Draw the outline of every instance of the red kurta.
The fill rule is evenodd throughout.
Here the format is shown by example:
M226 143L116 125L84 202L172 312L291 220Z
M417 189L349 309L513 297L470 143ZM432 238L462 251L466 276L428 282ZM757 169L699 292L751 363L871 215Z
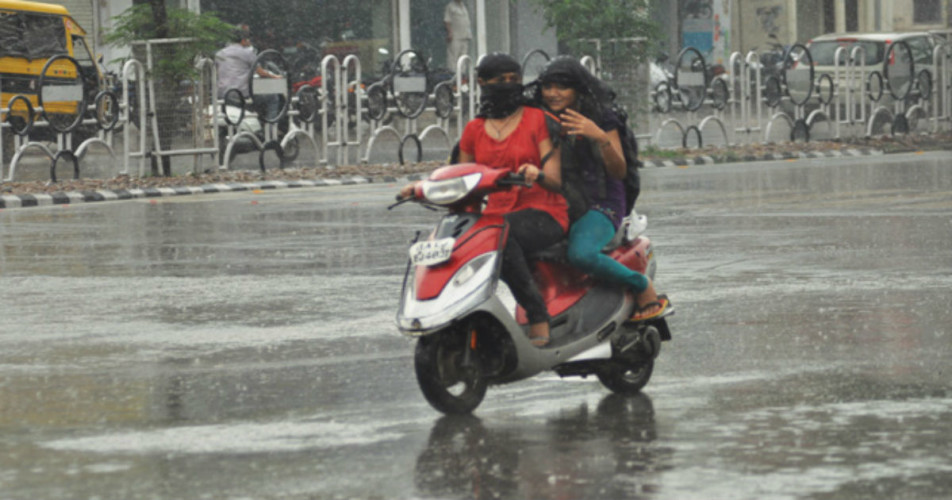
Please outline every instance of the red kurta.
M520 122L512 133L500 141L495 139L486 132L485 118L475 118L466 125L460 143L460 150L474 157L475 162L489 167L507 169L515 173L522 164L540 165L539 145L542 140L550 138L544 115L540 108L524 107ZM548 213L567 231L569 223L566 201L562 195L545 189L537 182L530 188L515 188L509 191L493 193L489 195L487 206L484 213L499 215L525 209L537 209Z

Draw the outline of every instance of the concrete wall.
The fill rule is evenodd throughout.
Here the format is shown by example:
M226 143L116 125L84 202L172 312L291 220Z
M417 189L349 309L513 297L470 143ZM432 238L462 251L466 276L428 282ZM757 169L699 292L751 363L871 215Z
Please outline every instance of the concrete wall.
M515 0L511 2L509 23L510 39L510 53L520 61L526 54L536 49L542 49L552 56L558 55L558 45L555 30L547 28L542 15L535 6L524 0Z

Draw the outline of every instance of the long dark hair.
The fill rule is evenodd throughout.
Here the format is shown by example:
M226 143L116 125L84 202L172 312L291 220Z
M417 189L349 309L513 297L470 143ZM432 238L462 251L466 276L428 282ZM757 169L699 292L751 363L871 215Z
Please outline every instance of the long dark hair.
M558 56L550 61L545 65L536 82L533 82L533 100L541 108L544 104L542 97L542 85L549 83L557 83L572 88L576 91L576 96L579 112L597 122L601 120L606 109L611 109L616 95L612 88L604 82L593 75L575 58L568 56Z

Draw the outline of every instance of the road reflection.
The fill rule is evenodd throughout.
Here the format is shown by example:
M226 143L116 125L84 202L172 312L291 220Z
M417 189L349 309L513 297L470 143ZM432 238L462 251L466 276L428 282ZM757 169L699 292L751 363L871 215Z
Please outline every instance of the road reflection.
M604 396L593 413L587 403L556 417L547 419L541 428L525 429L517 424L490 425L475 416L443 416L433 426L426 446L418 456L415 469L415 485L420 495L441 498L530 498L539 499L586 498L623 498L651 494L659 489L659 472L669 469L673 448L655 445L658 435L652 401L648 395L623 396L611 394Z

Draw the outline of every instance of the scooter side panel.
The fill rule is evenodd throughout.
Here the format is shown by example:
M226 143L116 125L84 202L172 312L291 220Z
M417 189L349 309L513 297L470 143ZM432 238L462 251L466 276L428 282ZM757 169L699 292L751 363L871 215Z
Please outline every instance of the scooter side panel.
M577 303L594 284L593 279L564 262L539 261L534 263L533 277L545 303L550 317L558 316ZM516 318L520 324L527 324L528 320L522 307L517 307Z
M535 263L534 277L548 309L549 315L554 318L572 307L591 289L595 282L592 278L582 273L567 263L559 261L540 261ZM630 245L622 246L617 248L608 254L612 258L620 262L630 269L646 274L652 251L650 241L645 237L639 237ZM520 306L516 312L516 319L521 324L527 324L527 319L524 311Z
M417 300L431 300L439 296L445 288L447 283L460 269L464 265L479 255L501 248L501 237L505 227L503 218L494 216L482 216L463 233L456 238L456 243L450 260L435 266L417 266L415 270L416 296Z

